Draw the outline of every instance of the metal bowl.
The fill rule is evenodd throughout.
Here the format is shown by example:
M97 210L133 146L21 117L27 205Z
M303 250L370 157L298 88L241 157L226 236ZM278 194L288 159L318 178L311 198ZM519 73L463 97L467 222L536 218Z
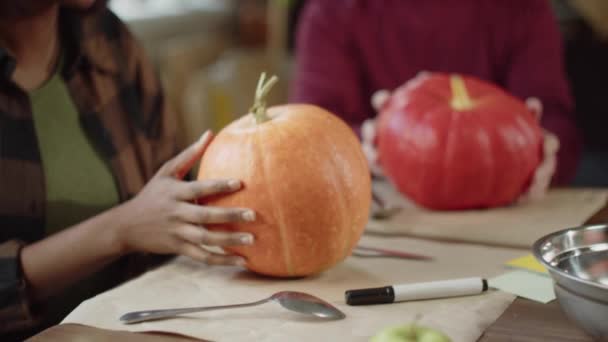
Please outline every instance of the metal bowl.
M543 237L536 241L533 247L534 255L548 270L554 281L554 287L557 299L565 314L594 338L603 341L608 341L608 224L591 225L568 229L553 233Z

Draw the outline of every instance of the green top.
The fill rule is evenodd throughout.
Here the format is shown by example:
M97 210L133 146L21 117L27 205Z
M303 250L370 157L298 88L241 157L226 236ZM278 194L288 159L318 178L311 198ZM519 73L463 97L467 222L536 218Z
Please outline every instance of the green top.
M46 183L47 206L46 211L46 230L49 235L89 218L119 203L118 190L109 167L99 155L81 127L78 112L71 98L67 88L60 75L57 71L42 87L30 93L34 121Z
M80 126L79 113L60 74L56 72L42 87L30 93L34 125L36 131L44 174L46 190L46 234L50 235L83 221L102 212L119 203L118 189L108 164L102 159ZM49 324L56 324L81 302L115 285L120 278L121 271L119 263L114 263L72 286L61 294L49 300L45 307L45 317Z

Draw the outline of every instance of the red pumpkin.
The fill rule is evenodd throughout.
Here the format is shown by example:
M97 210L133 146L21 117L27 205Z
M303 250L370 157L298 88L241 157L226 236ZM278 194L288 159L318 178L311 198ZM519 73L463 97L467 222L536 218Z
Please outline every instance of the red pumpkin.
M416 78L396 90L380 109L377 131L379 162L388 178L395 184L399 191L420 205L432 209L451 210L502 206L513 202L527 187L535 170L541 161L543 134L536 117L522 101L510 95L496 86L472 77L436 73Z
M204 204L229 207L247 207L256 211L256 222L250 223L211 226L209 229L250 232L256 237L253 246L226 248L229 252L247 257L247 268L257 273L280 277L306 276L328 269L348 256L360 238L368 219L371 196L371 181L368 167L358 139L349 126L334 115L316 106L291 104L264 109L262 99L266 90L258 91L258 100L251 114L242 117L219 132L206 151L201 162L198 179L235 178L243 181L244 189L233 194L209 200Z

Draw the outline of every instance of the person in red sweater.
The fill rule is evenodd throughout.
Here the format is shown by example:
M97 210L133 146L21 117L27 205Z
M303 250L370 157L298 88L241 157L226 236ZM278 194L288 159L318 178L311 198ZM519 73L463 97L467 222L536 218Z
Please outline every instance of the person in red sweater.
M495 83L523 100L535 99L529 101L538 112L542 108L541 124L547 131L558 137L560 146L557 156L557 168L553 181L558 184L568 184L575 174L581 148L580 140L574 121L573 103L564 69L560 34L549 1L545 0L427 0L307 0L301 12L296 35L296 67L290 101L313 103L332 111L358 130L366 119L375 118L376 112L371 103L372 96L379 90L393 90L422 71L453 72L468 74Z

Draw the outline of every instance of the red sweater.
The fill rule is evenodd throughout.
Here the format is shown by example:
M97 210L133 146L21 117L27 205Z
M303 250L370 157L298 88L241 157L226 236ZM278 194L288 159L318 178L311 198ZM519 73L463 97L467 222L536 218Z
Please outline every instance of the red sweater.
M369 102L372 95L378 89L394 89L422 70L465 73L496 83L522 99L533 96L540 99L544 106L542 125L559 137L561 145L558 160L557 183L569 182L574 175L580 151L580 143L573 117L573 104L565 75L560 34L548 0L308 0L300 18L296 40L297 62L296 73L290 101L313 103L324 107L340 116L351 125L358 126L366 119L376 115Z

